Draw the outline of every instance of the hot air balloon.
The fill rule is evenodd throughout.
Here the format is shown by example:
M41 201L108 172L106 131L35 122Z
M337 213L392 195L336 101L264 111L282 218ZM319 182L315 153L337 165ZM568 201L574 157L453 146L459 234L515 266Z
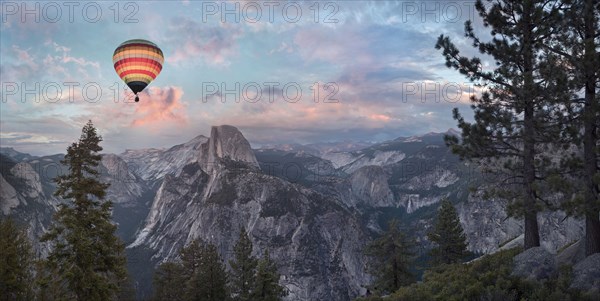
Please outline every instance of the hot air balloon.
M164 61L163 53L157 45L149 41L141 39L132 39L124 42L117 47L113 55L113 62L115 70L119 76L128 86L136 96L135 101L139 101L137 94L146 88L148 84L156 78L162 69Z

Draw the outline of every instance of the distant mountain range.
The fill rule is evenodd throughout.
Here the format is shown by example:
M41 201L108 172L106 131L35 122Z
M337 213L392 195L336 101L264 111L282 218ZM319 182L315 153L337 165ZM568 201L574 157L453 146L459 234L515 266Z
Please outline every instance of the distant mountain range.
M307 153L315 155L321 155L332 152L341 152L359 150L367 147L375 143L371 142L340 141L342 142L330 142L320 143L300 144L294 143L286 144L282 144L266 145L259 148L267 150L269 149L285 151L290 152Z
M485 200L468 188L487 184L475 168L461 161L444 146L443 134L458 134L454 131L399 138L381 143L353 143L293 144L266 146L253 150L238 128L226 125L212 127L211 132L167 149L128 150L121 154L104 154L100 168L102 180L111 183L107 198L115 202L114 219L119 225L118 233L126 243L130 273L136 281L140 297L149 297L154 265L178 257L178 250L193 239L200 238L216 244L226 262L232 255L232 249L241 227L246 227L254 246L254 254L259 255L268 247L282 275L281 282L290 292L286 300L349 300L363 293L371 278L365 271L366 259L362 252L365 245L384 228L386 221L393 217L399 218L404 228L420 242L420 256L424 259L430 244L425 238L440 199L448 197L456 206L467 235L470 250L479 253L491 253L506 245L513 245L521 242L522 222L506 216L504 203L498 200ZM63 155L33 156L8 148L0 148L0 216L10 216L29 226L29 236L36 241L47 227L58 204L64 201L52 196L56 186L51 179L67 170L59 163ZM543 246L554 252L584 235L582 223L556 212L542 214L540 218ZM47 246L37 243L36 250L43 255L48 251Z

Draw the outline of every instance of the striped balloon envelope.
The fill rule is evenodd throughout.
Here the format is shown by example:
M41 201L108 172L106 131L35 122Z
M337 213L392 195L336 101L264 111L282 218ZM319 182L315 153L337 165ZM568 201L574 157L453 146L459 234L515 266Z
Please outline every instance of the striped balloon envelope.
M149 41L141 39L133 39L122 43L115 50L113 56L113 62L115 70L120 77L136 95L135 102L139 101L137 94L146 88L158 75L161 72L164 61L164 57L161 49L155 44Z

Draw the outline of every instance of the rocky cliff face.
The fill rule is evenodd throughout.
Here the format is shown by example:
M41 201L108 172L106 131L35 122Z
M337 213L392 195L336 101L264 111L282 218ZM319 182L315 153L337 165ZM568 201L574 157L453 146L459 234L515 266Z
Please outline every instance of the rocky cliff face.
M469 250L480 253L492 253L504 247L512 247L523 244L523 221L508 216L506 212L506 203L496 199L484 199L480 193L471 193L466 201L457 204L457 210L469 242ZM548 252L555 253L563 247L580 239L585 234L583 221L571 217L567 217L565 212L540 212L538 218L541 244Z
M347 300L358 295L362 285L368 283L369 277L365 274L362 248L368 237L358 220L335 199L329 199L314 191L260 171L250 146L237 129L226 126L214 127L208 142L208 152L206 158L185 166L178 176L167 175L158 190L145 225L129 248L149 248L155 262L176 258L180 248L194 239L199 238L216 244L226 261L232 258L232 251L242 226L246 228L255 247L254 252L258 256L268 247L282 275L281 283L291 292L287 300Z
M340 168L347 173L351 173L365 166L381 166L393 164L398 162L405 158L405 154L400 151L394 150L384 151L386 150L376 150L371 153L362 151L346 152L333 152L323 155L323 158L331 161L336 168Z
M206 154L206 158L201 155L202 163L207 171L210 172L216 169L217 165L223 160L228 160L236 162L245 163L246 165L258 168L259 166L258 162L251 148L249 143L238 129L232 126L226 125L214 126L211 129L211 134L208 145L208 151Z
M365 166L360 168L350 175L346 180L341 182L337 187L341 194L341 198L347 207L353 207L358 206L374 207L378 208L383 207L394 207L398 206L394 198L394 196L388 184L388 177L382 167L378 166Z
M40 178L38 172L34 171L31 165L25 162L21 162L16 164L11 168L10 173L23 182L25 189L22 189L21 192L24 197L31 198L35 198L39 197L42 193L42 186Z
M9 215L14 208L18 206L21 202L26 203L21 199L19 197L16 191L13 186L8 183L0 173L0 190L3 192L0 195L0 209L4 215Z
M55 211L58 204L59 200L51 195L43 186L45 186L39 173L30 163L24 162L17 163L7 156L0 154L0 219L2 216L10 216L19 223L27 227L29 239L35 242L45 230L51 219L52 215ZM44 256L48 251L48 245L40 243L33 243L35 253Z
M419 241L427 244L425 229L430 226L439 200L447 197L455 203L469 243L469 250L480 253L491 253L508 244L515 245L522 244L522 221L506 216L506 203L499 200L484 200L480 193L470 193L470 187L479 187L481 178L477 169L458 160L443 143L442 134L431 133L420 137L399 138L395 140L373 145L359 151L340 153L329 153L323 156L332 160L334 166L340 171L345 172L353 170L347 177L341 176L342 180L337 180L332 193L339 195L348 208L359 207L359 212L365 212L361 219L365 225L374 230L379 229L380 217L386 216L392 208L403 207L406 214L400 216L410 229L415 229L413 233ZM562 247L582 237L583 233L582 221L572 218L566 218L562 212L544 213L539 215L542 245L551 252L555 252ZM354 169L367 159L382 158L380 154L404 154L387 157L394 160L373 160L373 164ZM447 134L457 134L450 130Z
M201 134L186 143L174 146L166 150L160 149L151 149L129 150L119 155L129 166L129 169L135 172L135 174L145 181L158 181L168 174L178 174L184 166L190 163L198 161L203 152L202 147L209 139Z
M522 225L518 220L508 217L505 210L506 204L502 203L498 200L484 200L479 194L469 194L468 199L464 202L459 203L456 207L458 214L468 239L469 243L468 249L471 251L482 253L490 253L495 251L505 244L518 237L523 231Z
M138 176L134 174L127 163L117 155L111 154L102 155L102 159L100 167L101 171L101 182L110 183L107 193L109 199L117 204L121 204L124 206L134 206L147 188L144 182L140 180Z
M24 158L22 162L16 162L11 157L0 155L0 215L10 216L28 228L28 234L38 255L45 256L49 250L47 244L39 243L39 239L51 223L53 214L57 211L58 205L65 201L53 195L56 185L53 180L57 175L66 173L67 169L60 162L64 155L57 155L42 157L32 157L25 154L21 154L13 150L10 154L17 158ZM107 192L107 199L115 202L115 211L120 211L124 206L128 213L115 219L117 223L122 224L121 230L127 233L135 231L135 229L123 229L127 223L129 228L137 227L133 212L144 206L139 202L141 197L149 188L137 175L133 174L125 161L115 155L107 154L102 156L102 160L99 167L101 181L111 184ZM148 210L142 210L144 218Z

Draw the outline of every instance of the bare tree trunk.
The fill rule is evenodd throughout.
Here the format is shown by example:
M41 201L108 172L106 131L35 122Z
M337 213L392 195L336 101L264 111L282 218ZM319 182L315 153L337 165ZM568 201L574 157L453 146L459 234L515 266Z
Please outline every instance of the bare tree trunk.
M539 230L538 226L537 215L536 200L534 188L535 175L534 148L535 147L532 136L534 134L533 127L533 105L531 102L526 105L525 113L524 128L525 141L524 139L524 156L523 160L524 166L524 202L525 210L524 221L525 225L524 240L524 249L526 250L530 248L540 246Z
M524 204L525 208L524 221L525 225L524 240L524 249L540 246L539 230L538 226L537 217L536 198L534 189L535 175L536 171L535 166L535 147L534 100L532 90L534 88L533 73L533 63L534 59L533 52L533 39L532 35L533 27L531 16L533 12L533 2L528 0L524 6L523 19L524 28L523 29L523 42L524 90L521 96L524 103L523 138L523 159L524 193Z
M585 105L583 117L584 129L583 146L584 150L585 206L585 217L586 231L585 244L586 256L600 252L600 226L598 202L599 193L597 184L594 183L594 178L598 172L596 146L598 139L596 132L596 119L598 115L598 106L596 98L596 90L597 72L596 67L598 64L596 56L595 32L595 19L594 0L586 0L584 9L585 35L585 50L584 59L585 77L586 81L585 86Z

